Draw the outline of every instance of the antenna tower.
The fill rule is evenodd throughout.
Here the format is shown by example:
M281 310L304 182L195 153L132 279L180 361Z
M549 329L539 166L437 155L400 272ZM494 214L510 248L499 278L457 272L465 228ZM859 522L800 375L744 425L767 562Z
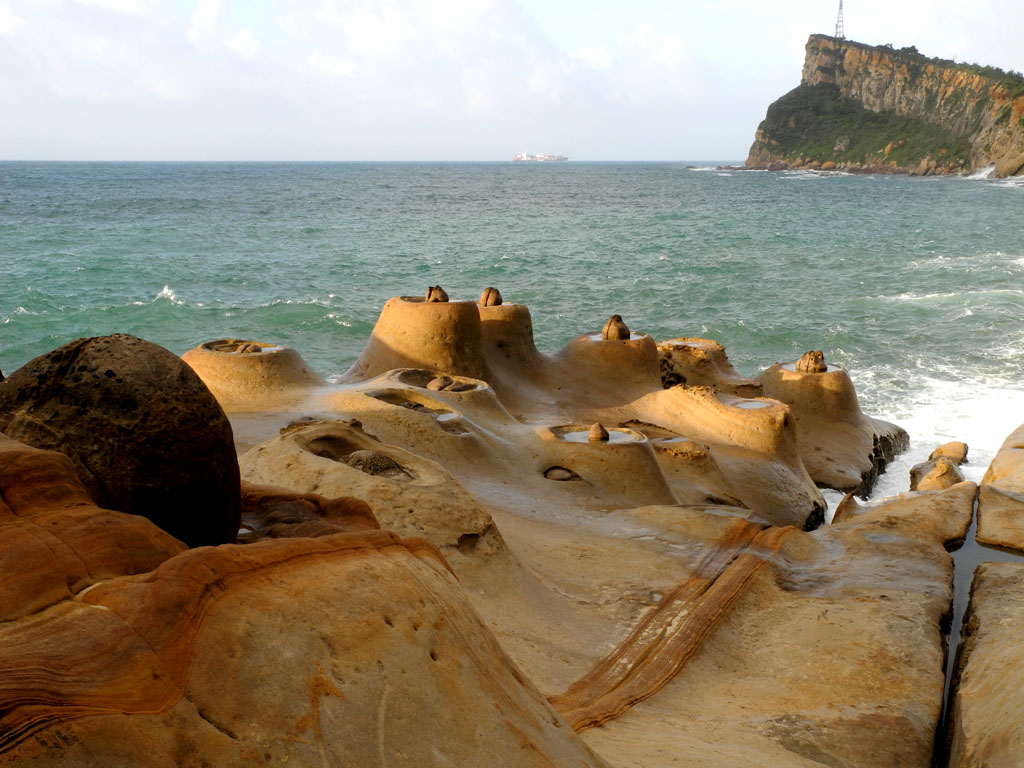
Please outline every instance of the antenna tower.
M843 15L843 0L840 0L835 33L835 37L838 39L845 39Z

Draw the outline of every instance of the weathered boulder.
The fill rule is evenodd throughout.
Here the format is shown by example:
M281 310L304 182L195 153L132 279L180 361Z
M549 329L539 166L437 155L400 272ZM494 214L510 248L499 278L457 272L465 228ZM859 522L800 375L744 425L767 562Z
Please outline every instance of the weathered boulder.
M1024 424L1009 435L992 461L982 481L979 491L977 540L980 542L1024 551Z
M910 491L928 491L945 489L963 481L964 476L954 461L942 456L914 465L910 470Z
M57 450L70 457L91 498L101 506L144 516L192 547L233 541L239 526L239 477L231 427L221 407L191 368L166 349L132 336L117 334L111 336L81 339L32 360L0 383L0 430L12 438L39 448Z
M1024 757L1024 665L1022 661L1022 639L1024 635L1024 563L986 562L977 567L971 589L971 601L963 627L963 638L953 683L955 692L951 712L952 738L949 766L953 768L994 768L998 766L1020 766Z
M958 466L967 463L968 447L966 443L959 441L951 441L940 446L933 451L929 456L929 460L937 459L941 457L949 459Z

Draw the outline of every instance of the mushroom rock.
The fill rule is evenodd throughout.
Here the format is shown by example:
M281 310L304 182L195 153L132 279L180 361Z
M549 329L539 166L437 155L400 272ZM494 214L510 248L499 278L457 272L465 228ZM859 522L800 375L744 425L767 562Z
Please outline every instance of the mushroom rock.
M1024 636L1024 564L1013 562L984 562L977 567L972 584L970 604L963 625L961 645L954 676L950 722L951 741L948 765L952 768L967 768L971 766L1019 766L1024 750L1024 666L1021 661L1021 640Z
M492 764L496 756L513 756L519 766L607 766L565 725L515 667L474 612L438 550L421 540L402 540L387 531L363 532L186 550L145 575L110 578L81 595L0 628L0 759L22 766L197 765L374 765L398 756L428 767Z
M765 520L774 524L813 528L823 521L825 502L803 463L797 440L797 429L789 407L777 401L763 399L753 400L738 398L718 392L709 387L674 387L654 391L633 403L631 409L642 422L655 424L706 446L728 484L723 493L735 499Z
M98 581L124 575L146 573L185 549L185 545L140 516L101 509L94 504L77 475L73 462L61 452L39 450L0 435L0 573L0 626L81 594Z
M37 448L58 450L70 457L91 498L100 506L144 516L191 547L234 541L239 525L239 476L231 426L216 399L190 367L166 349L131 336L119 335L81 339L32 360L0 384L0 432Z
M1024 424L1009 435L993 459L980 485L978 503L978 541L1017 550L1024 550Z
M823 353L818 350L812 350L803 354L795 364L795 369L800 372L805 373L821 373L826 372L828 368L824 361Z
M481 551L502 546L491 517L474 497L440 464L374 438L356 424L339 421L326 421L299 426L252 448L239 459L242 476L247 483L287 488L299 493L314 493L329 497L353 497L367 502L382 527L406 535L422 536L444 550L458 549L460 542L482 542ZM387 459L392 466L388 471L378 471L382 459ZM380 457L375 461L366 461L368 451ZM353 461L353 454L362 454Z
M825 372L809 373L800 371L794 363L777 364L765 370L759 377L765 396L788 404L795 420L800 454L811 477L820 485L842 491L856 490L866 495L887 463L910 443L907 433L895 425L862 414L852 380L845 370L837 366L829 366Z
M384 306L364 350L345 377L348 381L370 378L397 368L417 368L434 370L451 375L460 375L486 380L489 375L482 348L480 314L476 302L427 301L414 297L393 297Z
M324 383L293 348L259 342L223 339L205 343L185 353L182 358L200 377L227 412L240 412L260 410L300 398Z
M631 335L629 329L623 321L620 315L614 314L609 319L602 328L601 336L603 340L629 340Z
M940 457L949 459L958 466L967 463L968 447L966 443L958 441L952 441L944 444L935 449L929 456L929 461Z
M429 303L443 303L449 301L449 297L446 291L441 286L437 285L428 288L425 295L425 301Z
M500 306L502 303L502 297L497 288L489 287L482 292L479 303L482 306L488 307L493 306Z
M744 377L737 373L728 360L723 346L712 340L693 337L681 337L658 343L658 349L663 384L666 388L679 384L708 386L739 397L759 397L762 393L762 385L755 380Z
M599 423L595 423L590 428L588 432L588 441L595 442L607 442L609 439L609 432Z
M580 407L593 408L614 406L633 401L653 391L661 389L657 345L646 333L638 338L627 337L619 343L607 344L595 334L583 334L574 338L553 356L555 364L550 372L551 378L560 382L563 389L572 389L574 402Z
M953 461L944 457L939 457L914 465L910 470L910 491L931 491L944 489L963 481L965 477Z
M510 402L524 395L527 390L546 387L550 384L548 373L550 366L549 359L538 351L535 344L531 314L526 305L505 303L499 305L479 306L483 349L483 353L492 376L489 382Z

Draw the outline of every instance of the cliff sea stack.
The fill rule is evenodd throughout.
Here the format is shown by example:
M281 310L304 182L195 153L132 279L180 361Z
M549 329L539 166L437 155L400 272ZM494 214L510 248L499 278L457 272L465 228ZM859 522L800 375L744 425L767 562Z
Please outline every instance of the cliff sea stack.
M873 46L824 35L812 35L808 40L800 85L770 105L745 162L748 168L778 170L799 168L877 173L903 173L912 175L965 174L992 167L993 176L1004 177L1024 174L1024 75L995 68L923 56L913 47Z

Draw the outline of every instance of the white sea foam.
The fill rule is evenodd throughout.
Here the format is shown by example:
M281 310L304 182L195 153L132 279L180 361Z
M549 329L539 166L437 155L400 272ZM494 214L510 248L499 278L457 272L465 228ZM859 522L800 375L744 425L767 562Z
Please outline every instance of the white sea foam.
M181 305L185 303L178 298L173 290L167 285L164 286L154 299L154 302L163 299L167 300L176 305Z
M993 164L977 170L973 173L963 178L974 180L987 179L992 177L995 171L995 165Z

